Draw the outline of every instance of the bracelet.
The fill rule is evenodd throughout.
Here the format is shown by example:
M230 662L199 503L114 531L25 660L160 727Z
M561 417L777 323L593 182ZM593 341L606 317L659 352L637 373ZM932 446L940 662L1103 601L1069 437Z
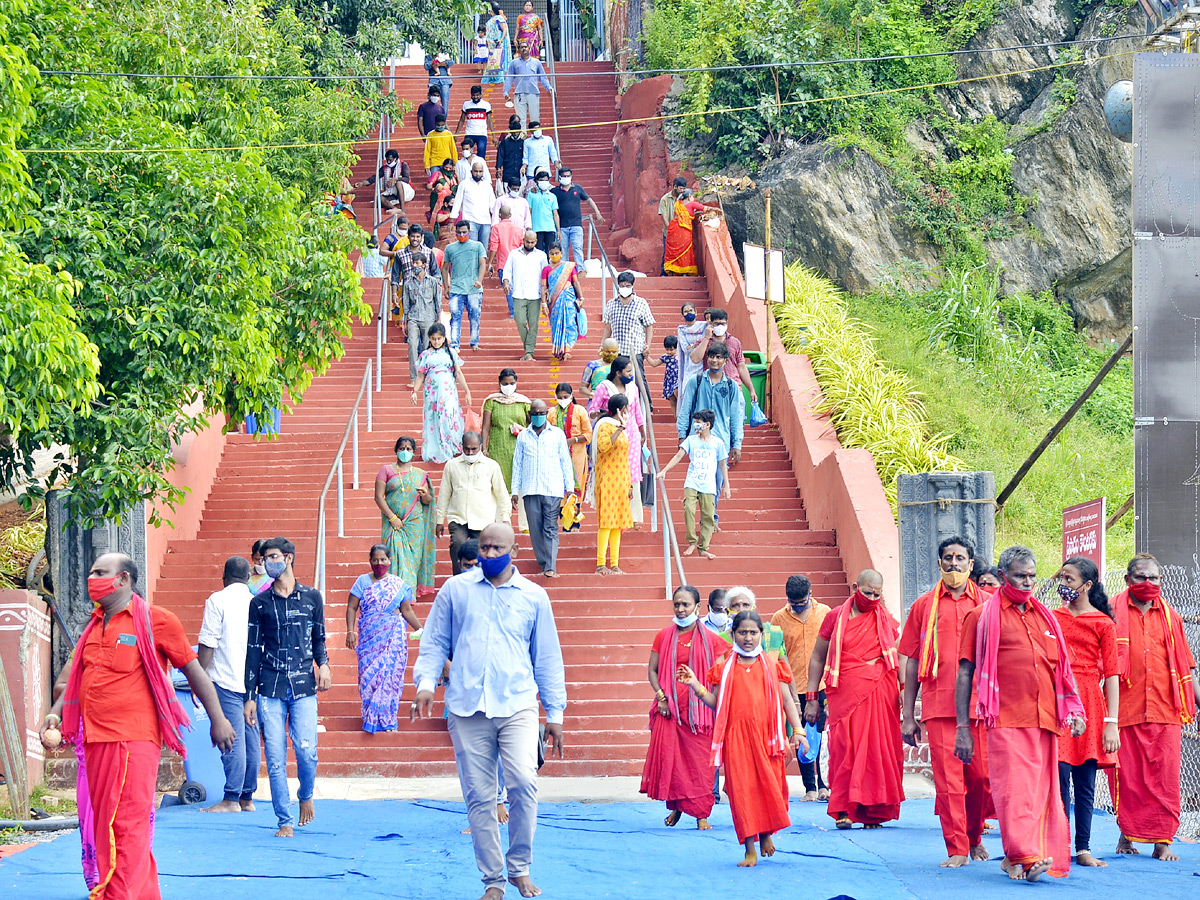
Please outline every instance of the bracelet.
M1103 720L1105 723L1118 724L1118 719L1111 717L1105 717Z
M61 725L62 721L58 715L49 712L45 717L45 723L53 727L57 727ZM53 724L49 721L53 719Z
M660 690L655 693L655 699L660 702L666 700L667 696L665 692L660 689Z
M819 692L805 692L805 701L819 701Z

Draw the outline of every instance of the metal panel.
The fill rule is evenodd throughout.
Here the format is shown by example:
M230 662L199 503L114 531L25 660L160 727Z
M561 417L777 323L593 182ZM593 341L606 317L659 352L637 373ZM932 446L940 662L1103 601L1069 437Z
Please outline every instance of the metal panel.
M1134 227L1134 413L1136 545L1139 551L1154 553L1166 567L1195 571L1200 556L1200 218L1200 58L1193 55L1143 53L1135 58L1133 215Z

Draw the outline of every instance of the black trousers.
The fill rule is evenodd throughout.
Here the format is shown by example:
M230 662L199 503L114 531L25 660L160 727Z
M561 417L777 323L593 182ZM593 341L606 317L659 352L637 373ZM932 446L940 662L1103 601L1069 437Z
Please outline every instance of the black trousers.
M450 537L450 556L454 576L462 572L461 564L458 558L458 552L461 546L469 540L478 538L482 531L469 529L465 524L450 522L448 526Z
M797 760L806 793L827 787L821 770L819 757L811 763L804 763ZM818 697L820 711L816 726L819 732L824 733L827 719L826 696L825 691L820 691ZM803 717L803 705L801 711Z
M1075 766L1059 761L1060 794L1069 823L1071 816L1071 790L1074 785L1075 837L1075 850L1076 854L1090 849L1090 840L1093 814L1095 781L1098 767L1097 760L1087 760L1083 764Z

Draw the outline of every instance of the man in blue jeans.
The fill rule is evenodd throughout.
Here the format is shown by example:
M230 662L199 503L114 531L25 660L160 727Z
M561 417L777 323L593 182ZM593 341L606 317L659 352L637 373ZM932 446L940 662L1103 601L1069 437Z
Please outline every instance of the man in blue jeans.
M479 334L482 303L482 281L485 273L487 250L483 244L471 238L471 224L462 220L455 226L456 241L445 248L443 269L444 293L448 295L451 316L450 347L458 350L460 343L462 317L465 306L468 315L470 334L470 349L477 350L479 346Z
M260 736L257 729L246 727L244 716L245 690L244 682L249 609L254 596L248 585L250 566L246 559L236 556L224 562L223 589L210 595L206 602L198 640L198 660L214 683L220 706L234 729L235 737L232 749L221 757L226 777L223 799L203 812L228 812L255 811L253 797L256 792L260 757Z
M296 759L298 780L299 824L302 828L314 820L313 794L317 765L317 691L327 691L331 686L322 595L315 589L298 583L294 574L295 546L283 536L266 541L263 550L264 563L273 584L252 599L248 619L245 683L247 695L244 712L246 724L256 728L260 716L273 806L279 825L276 837L293 837L293 832L286 764L287 739L290 735Z
M582 187L573 183L572 170L566 166L559 170L559 184L551 190L558 202L561 237L564 247L570 254L571 259L578 268L583 265L583 246L584 232L582 218L582 203L586 201L590 208L596 224L601 226L606 222L593 200Z

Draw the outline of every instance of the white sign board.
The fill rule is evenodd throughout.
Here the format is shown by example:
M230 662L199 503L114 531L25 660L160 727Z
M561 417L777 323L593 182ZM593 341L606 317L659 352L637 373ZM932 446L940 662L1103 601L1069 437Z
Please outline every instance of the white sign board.
M770 300L775 303L783 303L785 298L784 259L782 250L767 250L760 246L744 242L744 275L748 299L767 300L767 268L770 273Z

